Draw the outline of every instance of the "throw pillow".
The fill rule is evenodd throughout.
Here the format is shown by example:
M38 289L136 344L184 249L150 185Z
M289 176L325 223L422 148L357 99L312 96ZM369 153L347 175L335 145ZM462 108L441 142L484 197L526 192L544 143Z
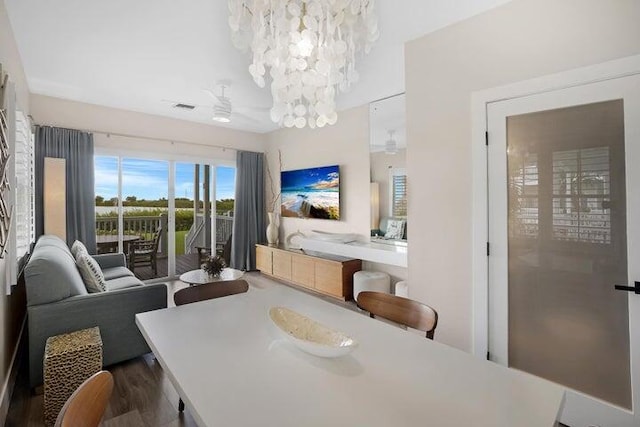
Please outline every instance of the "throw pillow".
M389 220L387 225L387 229L384 237L388 239L402 239L404 234L404 230L405 220Z
M103 272L95 259L87 254L79 254L76 263L77 267L82 277L88 292L93 293L102 292L106 291L106 283Z
M88 252L85 246L81 241L75 240L71 248L71 253L76 261L80 253L83 253L88 254Z

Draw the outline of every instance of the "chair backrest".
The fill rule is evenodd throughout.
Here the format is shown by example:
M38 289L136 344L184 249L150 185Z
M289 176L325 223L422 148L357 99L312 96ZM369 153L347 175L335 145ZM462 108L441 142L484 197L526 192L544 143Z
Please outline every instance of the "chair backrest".
M100 371L92 376L81 384L68 399L59 414L56 420L55 427L97 427L100 423L113 390L114 383L112 375L107 371Z
M163 227L158 227L153 237L153 249L157 252L158 246L159 248L160 239L162 235L163 231Z
M378 316L406 326L426 332L426 338L433 339L438 320L438 314L433 308L419 302L405 298L380 292L364 291L358 294L357 301L358 307L369 312L371 317Z
M230 266L232 240L233 234L230 234L223 248L222 255L222 256L225 261L227 266Z
M244 280L230 280L228 281L219 281L201 285L191 286L190 287L181 289L174 293L174 302L176 306L182 305L199 301L223 297L236 294L243 293L248 291L248 283Z

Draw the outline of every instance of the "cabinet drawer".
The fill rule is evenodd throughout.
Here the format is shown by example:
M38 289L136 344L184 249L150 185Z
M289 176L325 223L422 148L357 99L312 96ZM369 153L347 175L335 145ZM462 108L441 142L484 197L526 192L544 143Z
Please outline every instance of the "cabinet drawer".
M343 293L342 268L342 263L320 260L315 260L315 289L321 292L327 293L338 297L342 297Z
M291 269L291 280L296 283L309 288L314 288L315 278L315 261L312 259L304 256L292 255Z
M273 269L273 275L282 279L291 280L291 254L287 253L283 251L274 251L272 259Z
M256 268L262 272L266 274L273 274L272 265L272 255L273 251L270 249L263 246L256 245Z

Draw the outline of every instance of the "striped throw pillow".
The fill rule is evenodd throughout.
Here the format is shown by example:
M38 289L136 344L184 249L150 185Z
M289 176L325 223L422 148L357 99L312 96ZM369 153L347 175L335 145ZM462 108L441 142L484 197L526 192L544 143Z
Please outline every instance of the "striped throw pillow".
M93 293L102 292L106 291L106 283L103 272L95 259L86 253L80 253L76 260L77 267L82 277L88 292Z
M76 261L79 255L79 254L83 253L88 254L88 252L84 244L78 240L75 240L71 248L71 253Z

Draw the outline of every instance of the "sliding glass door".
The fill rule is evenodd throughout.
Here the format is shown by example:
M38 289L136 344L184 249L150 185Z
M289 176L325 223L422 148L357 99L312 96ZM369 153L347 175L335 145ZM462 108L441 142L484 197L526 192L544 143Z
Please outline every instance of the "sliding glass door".
M229 247L233 223L235 188L235 168L230 167L189 163L176 163L175 184L175 228L176 274L181 274L194 268L198 268L202 260L213 251L219 255L225 255L224 250Z
M123 252L128 255L129 267L139 279L146 280L168 276L168 221L169 161L128 158L122 158L121 163L122 177L121 181L122 219L122 242Z
M228 252L232 228L235 191L235 169L229 165L204 164L108 156L95 156L96 196L96 229L99 253L120 251L127 255L127 262L138 278L146 280L178 276L187 271L199 268L202 257L214 251L222 256L226 246Z
M215 233L216 250L218 254L226 258L230 257L230 248L234 214L235 202L235 183L236 169L232 167L220 166L215 168L215 185L211 186L215 189L215 198L216 202L215 211L215 225L214 229ZM227 263L230 261L226 259Z
M190 270L199 268L201 258L205 256L211 240L205 237L211 235L210 228L210 222L204 220L210 210L209 186L204 178L208 176L208 166L191 163L176 163L175 182L175 228L176 275L179 275Z
M96 241L98 254L123 251L120 236L120 211L119 158L107 156L96 156L94 160L95 190Z

